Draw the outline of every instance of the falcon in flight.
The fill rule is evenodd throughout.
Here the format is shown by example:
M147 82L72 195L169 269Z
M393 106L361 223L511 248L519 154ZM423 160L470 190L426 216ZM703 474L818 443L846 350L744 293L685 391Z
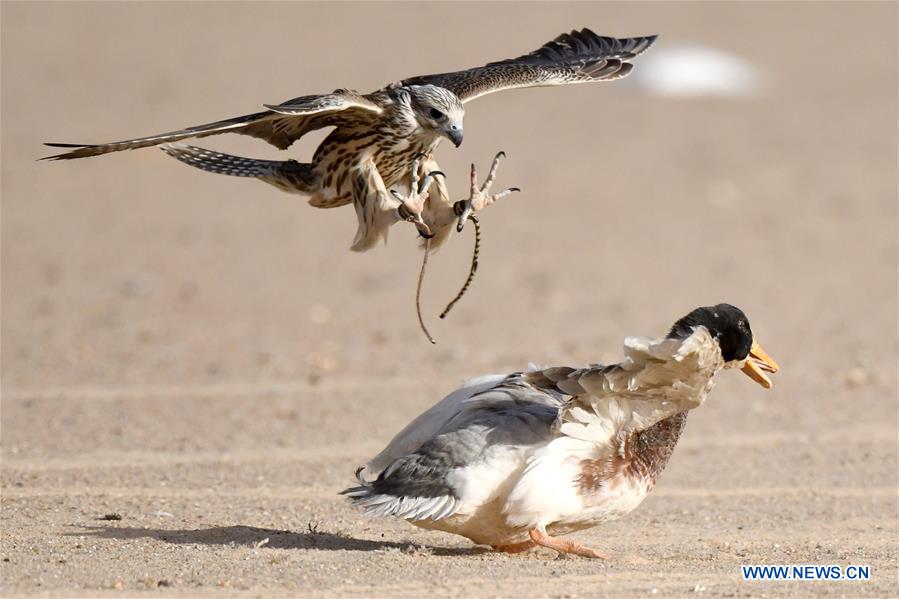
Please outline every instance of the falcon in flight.
M189 165L214 173L257 178L282 190L310 196L309 202L313 207L330 208L352 203L358 216L358 229L351 249L364 252L386 236L390 225L400 221L413 222L420 234L438 245L447 238L454 220L460 232L467 217L516 189L512 188L491 195L490 190L501 153L497 155L483 186L478 187L476 171L473 166L470 198L453 203L432 154L444 136L458 148L463 139L464 103L486 94L507 89L616 80L628 74L633 66L629 61L650 47L657 36L621 39L599 36L587 28L561 35L526 55L456 72L412 77L365 95L343 88L329 94L303 96L275 105L265 105L265 111L141 138L95 145L50 143L46 145L69 149L46 159L65 160L158 145L168 154ZM236 133L260 138L283 150L308 132L329 127L334 128L317 148L310 162L259 160L229 155L175 142L225 133Z

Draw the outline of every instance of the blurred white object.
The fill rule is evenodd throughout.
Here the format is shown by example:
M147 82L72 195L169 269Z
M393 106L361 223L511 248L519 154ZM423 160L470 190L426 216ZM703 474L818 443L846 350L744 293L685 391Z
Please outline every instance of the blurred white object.
M671 96L716 96L739 97L752 95L760 89L761 78L756 68L744 59L717 49L699 45L660 46L643 57L640 66L629 78L632 83L655 94Z

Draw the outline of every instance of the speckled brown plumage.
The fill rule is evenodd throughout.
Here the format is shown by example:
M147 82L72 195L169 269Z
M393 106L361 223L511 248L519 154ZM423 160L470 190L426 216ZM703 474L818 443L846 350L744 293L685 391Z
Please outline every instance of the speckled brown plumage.
M454 219L452 203L443 184L435 184L428 197L409 189L411 165L419 154L426 155L419 178L438 167L431 156L442 137L448 137L458 146L462 139L463 102L491 92L514 88L613 80L625 76L633 66L628 61L647 49L655 41L655 36L620 39L599 36L588 29L563 34L529 54L457 72L413 77L367 94L340 88L329 94L301 96L277 105L264 105L269 110L151 136L103 144L47 144L68 149L48 159L69 160L231 132L260 138L283 150L310 131L334 127L307 164L288 161L264 161L227 155L191 146L163 146L166 152L180 161L209 172L257 178L284 191L308 195L311 206L329 208L354 203L360 225L352 247L359 252L370 248L380 239L386 239L386 229L399 220L395 210L402 204L422 235L432 235L434 246L444 240ZM403 192L402 198L395 199L388 190ZM350 171L365 185L354 184Z

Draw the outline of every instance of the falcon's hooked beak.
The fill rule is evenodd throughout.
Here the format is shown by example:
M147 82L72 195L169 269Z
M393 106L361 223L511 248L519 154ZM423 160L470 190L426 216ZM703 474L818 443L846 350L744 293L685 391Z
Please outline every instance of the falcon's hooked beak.
M446 136L456 147L460 146L463 140L463 127L461 122L455 122L447 125L444 131Z
M770 389L773 385L772 381L764 372L776 373L779 369L779 366L760 346L754 339L749 354L744 365L741 370L756 382L765 388Z

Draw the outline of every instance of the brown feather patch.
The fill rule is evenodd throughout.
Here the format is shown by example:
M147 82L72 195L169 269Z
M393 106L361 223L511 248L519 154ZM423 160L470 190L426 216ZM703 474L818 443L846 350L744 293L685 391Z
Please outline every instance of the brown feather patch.
M639 478L647 481L650 487L654 485L670 458L687 421L687 412L682 412L657 423L647 429L619 439L614 455L592 460L582 460L581 465L581 474L577 482L582 492L595 494L605 488L613 488L625 479L632 478Z

